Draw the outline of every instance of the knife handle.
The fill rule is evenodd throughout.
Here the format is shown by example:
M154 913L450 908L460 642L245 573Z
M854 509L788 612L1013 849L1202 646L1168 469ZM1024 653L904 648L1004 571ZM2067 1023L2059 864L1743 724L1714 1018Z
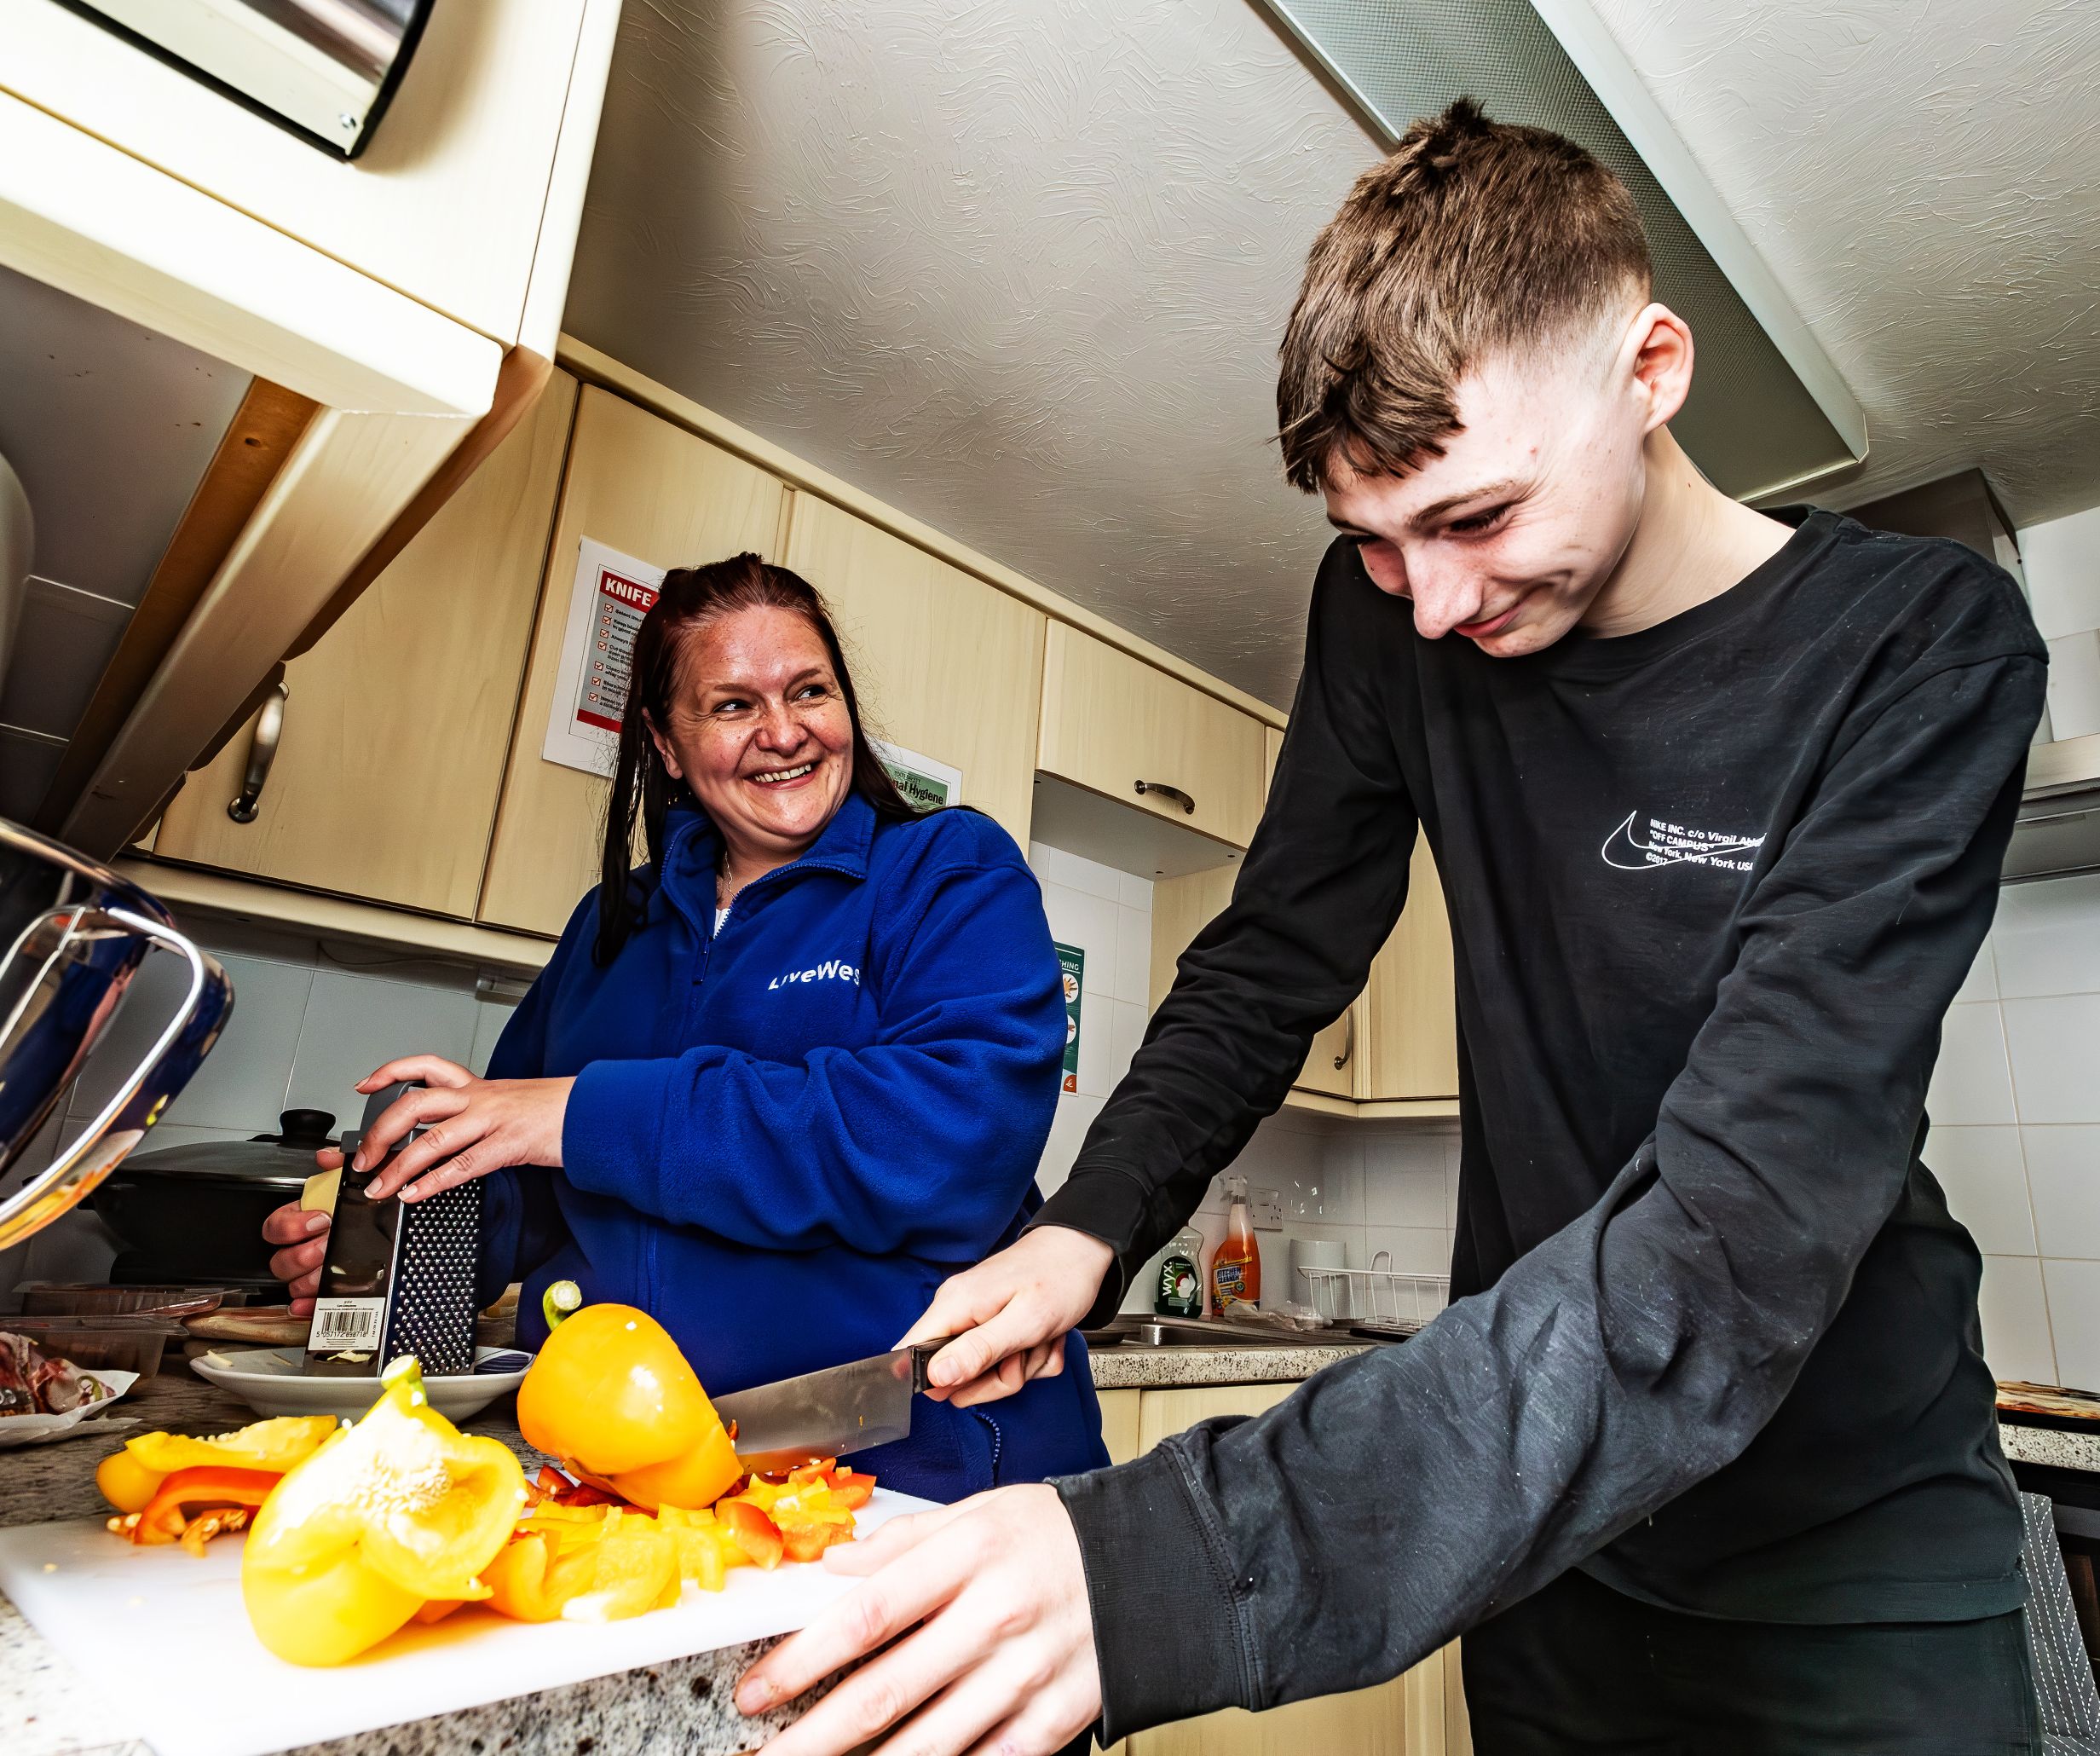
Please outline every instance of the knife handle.
M911 1358L912 1391L914 1395L923 1394L928 1387L927 1369L932 1358L956 1337L951 1335L928 1340L914 1344L909 1349Z

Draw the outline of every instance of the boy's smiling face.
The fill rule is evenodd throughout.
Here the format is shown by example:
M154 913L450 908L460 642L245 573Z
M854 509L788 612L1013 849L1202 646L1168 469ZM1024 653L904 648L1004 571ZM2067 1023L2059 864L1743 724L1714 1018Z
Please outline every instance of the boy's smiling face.
M1405 474L1356 475L1337 459L1323 488L1330 522L1357 542L1367 574L1381 590L1411 601L1416 628L1427 638L1460 634L1494 657L1516 657L1549 647L1589 616L1639 525L1647 482L1644 442L1680 407L1690 381L1691 340L1680 319L1651 303L1623 328L1616 320L1586 346L1578 340L1543 357L1497 356L1462 378L1455 397L1462 428L1440 440L1444 450Z

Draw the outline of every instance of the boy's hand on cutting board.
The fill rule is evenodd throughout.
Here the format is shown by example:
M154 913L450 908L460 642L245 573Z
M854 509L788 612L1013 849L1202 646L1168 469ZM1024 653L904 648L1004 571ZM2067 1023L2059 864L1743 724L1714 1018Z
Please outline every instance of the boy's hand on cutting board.
M421 1054L389 1062L359 1083L358 1090L369 1093L397 1083L418 1083L428 1089L408 1091L385 1111L363 1135L353 1167L362 1172L380 1163L389 1150L418 1125L425 1130L366 1187L372 1199L399 1194L412 1203L501 1168L516 1165L561 1166L562 1124L573 1077L488 1081L443 1057Z
M948 1336L957 1337L929 1362L927 1395L960 1407L988 1402L1012 1395L1037 1376L1057 1376L1063 1369L1064 1335L1083 1320L1097 1297L1115 1254L1106 1243L1069 1227L1046 1225L1027 1233L1006 1249L942 1284L926 1313L899 1342L899 1347Z
M845 1680L803 1718L766 1745L761 1756L840 1756L902 1724L903 1736L878 1747L924 1756L995 1751L1005 1756L1051 1756L1099 1718L1101 1690L1083 1568L1071 1523L1054 1488L1034 1484L995 1490L938 1511L891 1520L867 1539L828 1551L824 1563L831 1571L873 1575L747 1672L735 1695L739 1711L756 1714L793 1698L843 1666L914 1631Z

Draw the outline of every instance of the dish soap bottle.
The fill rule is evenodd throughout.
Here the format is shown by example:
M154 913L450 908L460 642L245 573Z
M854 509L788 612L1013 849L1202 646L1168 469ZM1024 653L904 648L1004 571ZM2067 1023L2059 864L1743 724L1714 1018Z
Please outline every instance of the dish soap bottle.
M1177 1235L1162 1261L1155 1300L1155 1314L1162 1317L1201 1318L1203 1308L1202 1278L1197 1268L1202 1249L1202 1233L1190 1227Z
M1210 1274L1214 1310L1220 1314L1238 1303L1258 1307L1261 1297L1261 1259L1255 1235L1244 1176L1229 1177L1226 1236L1214 1256Z

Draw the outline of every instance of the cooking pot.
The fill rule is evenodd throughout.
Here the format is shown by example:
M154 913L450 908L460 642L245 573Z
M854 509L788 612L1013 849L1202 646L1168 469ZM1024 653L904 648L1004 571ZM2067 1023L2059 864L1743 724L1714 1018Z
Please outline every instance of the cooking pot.
M189 966L189 983L182 1001L139 1063L117 1082L113 1094L83 1131L48 1164L0 1203L0 1250L22 1241L84 1199L147 1134L214 1045L232 1009L232 986L220 966L176 929L167 909L148 893L62 845L0 818L0 1189L8 1186L8 1172L51 1118L114 1015L148 950L157 945L182 956Z
M263 1242L259 1230L269 1211L299 1197L304 1181L316 1171L315 1150L336 1144L332 1113L301 1108L280 1112L279 1133L241 1141L205 1141L136 1153L114 1170L95 1193L90 1205L124 1246L112 1268L111 1279L118 1284L170 1284L279 1289L268 1265L274 1247Z

